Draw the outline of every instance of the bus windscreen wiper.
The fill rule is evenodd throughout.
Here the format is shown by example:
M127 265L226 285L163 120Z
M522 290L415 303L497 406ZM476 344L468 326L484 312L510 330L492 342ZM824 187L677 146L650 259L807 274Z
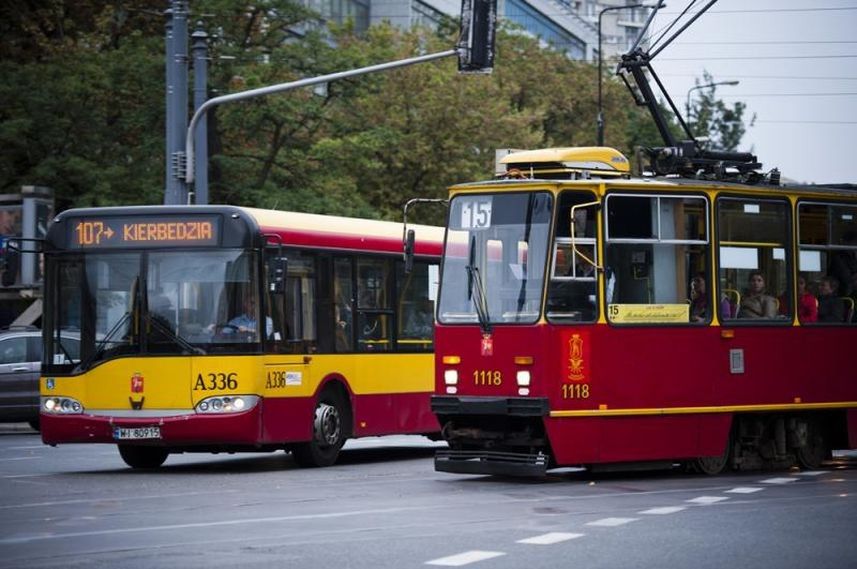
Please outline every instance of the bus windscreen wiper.
M150 323L162 333L178 345L187 352L200 355L205 355L208 353L201 348L193 345L173 331L170 326L166 325L157 318L153 318L150 314L148 318Z
M112 338L117 331L123 329L123 325L130 319L131 313L130 311L126 311L95 347L93 353L79 364L74 371L77 372L85 371L95 361L102 355L105 350L107 345L112 342Z

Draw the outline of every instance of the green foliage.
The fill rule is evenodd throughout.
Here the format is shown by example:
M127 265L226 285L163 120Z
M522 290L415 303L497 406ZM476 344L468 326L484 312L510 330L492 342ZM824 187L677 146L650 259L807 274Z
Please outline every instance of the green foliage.
M728 151L736 151L746 131L746 126L744 122L744 114L746 110L746 104L742 102L737 102L730 107L721 100L716 98L717 86L712 84L716 83L714 77L707 71L703 71L703 79L695 79L695 85L712 85L693 91L697 94L691 103L688 115L691 130L697 138L702 137L708 139L704 146L712 149ZM749 119L749 126L753 125L756 119L755 114Z
M454 58L341 81L317 89L307 88L222 106L209 114L210 202L401 220L401 206L411 197L443 197L449 185L493 176L495 149L595 144L598 72L592 64L574 61L517 31L505 28L498 31L495 73L489 76L459 76ZM164 0L42 0L38 2L10 2L0 9L0 124L0 191L13 192L26 183L55 188L60 206L163 203L164 165ZM450 49L457 37L457 27L449 22L436 32L379 26L357 36L350 23L324 30L315 25L317 18L300 3L286 0L193 0L190 23L203 13L211 37L210 94L214 96ZM623 84L605 74L603 94L607 143L631 155L634 146L660 143L646 110L635 107ZM728 142L744 134L729 119L742 117L743 107L729 108L715 104L711 121ZM443 212L416 208L415 221L441 222Z

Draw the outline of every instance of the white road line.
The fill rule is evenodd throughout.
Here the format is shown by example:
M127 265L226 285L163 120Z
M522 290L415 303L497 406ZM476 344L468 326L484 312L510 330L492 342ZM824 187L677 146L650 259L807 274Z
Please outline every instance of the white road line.
M676 513L688 509L683 506L672 506L670 507L658 507L638 512L639 514L652 515L664 515Z
M737 487L732 489L724 491L726 493L743 494L749 494L757 492L764 490L764 488L754 487Z
M203 528L223 526L237 526L249 524L263 524L281 522L339 518L402 512L417 509L408 507L370 510L359 510L325 513L261 518L237 519L207 522L138 527L49 534L37 534L0 538L0 545L26 543L50 540L82 537L138 533L153 531L168 531L180 529Z
M760 481L760 483L767 484L786 484L794 482L799 479L792 477L790 478L780 477L777 478L773 478L767 479Z
M616 518L612 517L610 518L606 518L587 523L586 525L590 526L605 527L614 527L630 523L638 520L638 518Z
M796 476L817 476L830 473L827 471L802 471L794 474Z
M55 501L35 502L18 504L0 505L0 510L42 507L53 507L61 505L88 504L93 504L98 505L106 503L124 503L129 501L150 500L162 500L177 497L199 496L232 494L238 492L238 490L221 490L217 491L170 493L165 494L107 497ZM40 475L21 475L24 476L42 476Z
M0 462L9 462L13 461L30 460L39 459L42 457L15 457L11 458L0 458Z
M516 543L542 545L549 545L582 537L586 534L574 533L552 532L524 539L516 541L518 542Z
M686 500L686 502L691 503L703 505L708 505L724 501L729 499L728 497L716 496L703 496L692 499Z
M6 447L4 450L8 451L13 450L35 450L50 449L51 447L44 445L32 446Z
M426 562L427 565L458 567L485 560L505 555L504 552L473 550L459 554L441 558Z

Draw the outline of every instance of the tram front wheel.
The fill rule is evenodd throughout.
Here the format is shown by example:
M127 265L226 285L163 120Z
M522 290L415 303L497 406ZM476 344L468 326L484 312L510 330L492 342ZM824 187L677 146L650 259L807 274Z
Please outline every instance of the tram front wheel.
M824 435L821 428L816 420L810 420L807 424L807 431L806 444L797 448L796 457L799 465L802 469L809 470L813 470L819 468L825 459L827 459L829 453Z
M293 450L293 455L297 464L304 467L324 467L333 465L337 460L340 450L344 444L347 437L347 415L346 406L336 394L328 392L321 395L316 405L313 420L313 433L311 442L297 444Z
M129 466L136 469L148 469L160 467L165 461L169 454L169 450L159 447L138 446L130 445L118 445L119 454L125 463Z
M724 451L720 456L701 457L695 458L688 463L692 471L707 475L716 475L722 473L726 468L729 463L730 457L730 452L732 445L732 440L730 436L726 442Z

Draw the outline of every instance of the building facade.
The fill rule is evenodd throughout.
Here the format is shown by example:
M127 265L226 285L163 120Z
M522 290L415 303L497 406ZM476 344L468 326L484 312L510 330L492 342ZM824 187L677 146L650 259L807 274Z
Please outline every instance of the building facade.
M631 0L498 0L498 17L517 25L526 33L538 38L545 44L565 53L572 59L594 61L598 56L598 15L605 8L639 3ZM446 18L460 16L461 0L304 0L308 6L319 12L324 19L339 23L352 18L358 32L385 21L399 27L427 26L434 29ZM628 50L633 44L649 13L649 8L628 8L606 12L602 18L601 41L604 58L610 59Z

